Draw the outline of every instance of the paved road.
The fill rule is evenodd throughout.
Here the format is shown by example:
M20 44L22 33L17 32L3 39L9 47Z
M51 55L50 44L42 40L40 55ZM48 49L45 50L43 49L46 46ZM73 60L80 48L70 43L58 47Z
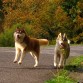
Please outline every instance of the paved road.
M22 65L14 64L13 62L15 51L15 49L13 48L0 48L0 83L43 83L47 80L48 80L53 77L53 72L56 72L56 69L54 69L53 64L53 56L54 46L49 46L51 47L41 47L41 52L40 57L39 66L36 68L33 67L34 63L34 59L29 55L31 54L27 54L27 56L25 57ZM71 51L70 56L81 55L83 55L83 46L71 46Z

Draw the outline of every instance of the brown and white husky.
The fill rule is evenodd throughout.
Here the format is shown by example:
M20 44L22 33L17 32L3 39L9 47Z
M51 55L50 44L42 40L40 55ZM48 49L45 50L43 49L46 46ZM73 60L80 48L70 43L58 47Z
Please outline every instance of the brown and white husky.
M34 67L38 66L39 59L40 49L40 45L47 45L48 44L48 40L46 39L41 39L31 38L28 36L23 28L17 28L15 32L14 33L15 44L16 54L15 56L14 63L16 63L19 57L20 57L20 58L18 62L18 64L21 64L24 57L26 53L27 52L28 52L32 55L35 60L35 64ZM20 54L21 54L21 55L20 56Z
M56 45L54 51L54 66L59 68L64 67L65 63L66 63L66 59L69 57L70 51L70 45L69 47L70 40L67 39L67 35L65 33L63 34L59 33L59 34L56 40ZM59 61L58 59L59 57ZM58 60L58 61L57 62L57 60Z

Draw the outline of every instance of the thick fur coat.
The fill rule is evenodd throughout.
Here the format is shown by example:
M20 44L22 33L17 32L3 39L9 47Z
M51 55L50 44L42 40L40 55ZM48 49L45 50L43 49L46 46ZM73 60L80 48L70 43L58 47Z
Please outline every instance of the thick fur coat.
M16 63L18 61L18 65L19 64L21 64L24 57L27 52L29 52L31 54L35 61L35 63L34 67L38 66L40 51L40 46L43 45L47 45L48 44L48 40L46 39L38 39L29 37L26 33L24 29L20 28L17 28L15 32L14 32L15 46L16 52L15 56L14 63ZM20 58L19 62L18 60L19 56ZM21 54L22 55L20 55L20 54Z
M67 36L64 32L64 35L60 33L57 38L56 41L56 43L54 51L54 66L59 68L64 67L64 66L66 62L66 60L69 56L70 52L70 48L69 44L70 42L67 38Z

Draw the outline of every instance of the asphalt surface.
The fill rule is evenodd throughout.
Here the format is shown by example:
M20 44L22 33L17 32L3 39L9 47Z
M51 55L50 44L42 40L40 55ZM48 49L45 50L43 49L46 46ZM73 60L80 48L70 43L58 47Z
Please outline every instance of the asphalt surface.
M0 48L0 83L43 83L47 80L51 79L54 75L54 72L56 72L56 69L54 69L53 64L53 60L54 46L48 46L46 47L41 47L41 51L40 55L39 66L36 68L32 67L34 66L34 59L29 55L31 54L27 54L24 59L22 64L20 65L16 64L18 63L13 63L14 56L15 54L15 50L14 48L10 48L6 47L7 48L1 47ZM76 56L83 55L83 46L79 45L81 46L71 46L71 51L70 56Z

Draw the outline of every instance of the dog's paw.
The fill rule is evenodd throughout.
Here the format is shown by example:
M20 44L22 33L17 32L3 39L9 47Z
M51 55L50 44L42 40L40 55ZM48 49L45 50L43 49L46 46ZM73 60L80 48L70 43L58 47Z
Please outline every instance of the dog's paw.
M59 65L58 64L58 68L61 69L65 66Z
M18 64L21 65L23 63L19 61Z
M54 62L54 67L57 68L57 64L55 63Z
M35 64L34 67L37 67L39 65Z
M17 61L15 60L12 62L17 63Z

